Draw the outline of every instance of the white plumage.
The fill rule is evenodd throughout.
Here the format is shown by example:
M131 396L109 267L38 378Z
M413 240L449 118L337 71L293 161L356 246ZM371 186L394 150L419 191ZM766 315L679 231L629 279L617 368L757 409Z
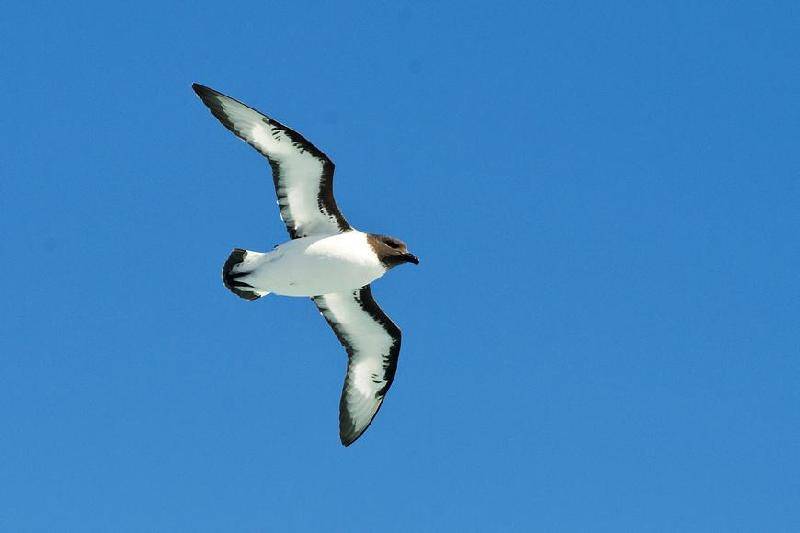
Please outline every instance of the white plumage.
M340 403L339 423L341 442L347 447L365 431L378 411L394 378L401 342L401 331L374 301L369 284L393 267L406 262L418 263L417 257L409 253L404 243L391 237L366 233L353 229L339 211L333 195L334 164L327 156L298 133L238 101L202 85L194 84L193 89L223 125L266 157L270 163L281 216L292 239L265 253L234 249L223 268L223 282L233 292L246 300L255 300L269 293L311 297L348 353L348 367Z
M386 270L367 242L367 235L359 231L351 230L333 235L318 235L292 240L278 246L268 253L260 254L250 263L241 264L234 268L234 273L241 269L250 272L239 279L260 292L291 296L314 296L351 290L367 285L384 274Z

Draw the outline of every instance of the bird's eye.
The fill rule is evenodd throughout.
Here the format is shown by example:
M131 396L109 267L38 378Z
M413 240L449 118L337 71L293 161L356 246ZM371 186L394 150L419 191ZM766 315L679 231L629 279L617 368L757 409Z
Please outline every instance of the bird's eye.
M388 246L394 249L395 249L399 248L399 244L397 242L391 241L384 241Z

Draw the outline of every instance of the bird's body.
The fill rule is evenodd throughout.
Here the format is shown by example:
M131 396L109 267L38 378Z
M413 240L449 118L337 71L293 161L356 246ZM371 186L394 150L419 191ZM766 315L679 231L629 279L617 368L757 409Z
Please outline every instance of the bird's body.
M275 247L272 251L265 253L248 252L245 261L236 265L232 271L233 276L239 272L248 272L237 279L252 286L256 292L277 294L287 296L304 296L309 297L358 289L381 277L387 271L371 247L366 233L351 229L345 232L332 235L311 236L289 241Z
M401 342L401 331L372 298L370 284L394 267L404 263L418 264L418 259L408 251L404 243L392 237L358 231L349 224L339 210L333 195L334 164L327 156L297 132L238 101L205 86L194 84L193 88L212 113L223 125L266 157L271 167L281 217L286 226L290 240L265 253L236 248L224 263L222 275L224 285L240 298L253 301L272 292L281 295L311 297L348 354L348 365L339 408L340 439L347 447L363 434L377 413L394 378Z

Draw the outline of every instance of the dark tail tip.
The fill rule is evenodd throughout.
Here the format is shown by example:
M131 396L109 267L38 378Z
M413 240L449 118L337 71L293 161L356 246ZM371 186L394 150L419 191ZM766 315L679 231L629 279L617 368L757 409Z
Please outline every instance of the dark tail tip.
M253 286L240 280L240 278L250 273L241 271L234 272L234 268L238 265L244 262L247 255L247 251L239 248L235 248L224 263L223 268L222 275L224 286L241 298L251 301L257 299L261 296L254 290Z

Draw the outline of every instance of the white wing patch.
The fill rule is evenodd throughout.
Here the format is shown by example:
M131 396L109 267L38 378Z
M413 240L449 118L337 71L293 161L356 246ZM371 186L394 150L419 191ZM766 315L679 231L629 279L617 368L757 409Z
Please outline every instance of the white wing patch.
M357 439L367 428L378 411L394 378L401 341L400 330L377 305L372 297L370 287L366 286L355 291L318 296L313 299L345 348L349 356L348 368L340 402L340 438L346 447Z
M281 216L292 239L319 234L333 234L350 229L349 225L338 210L333 195L333 182L334 164L330 159L298 133L238 101L207 87L196 84L192 87L215 116L228 129L252 146L268 159L272 168L275 187Z

